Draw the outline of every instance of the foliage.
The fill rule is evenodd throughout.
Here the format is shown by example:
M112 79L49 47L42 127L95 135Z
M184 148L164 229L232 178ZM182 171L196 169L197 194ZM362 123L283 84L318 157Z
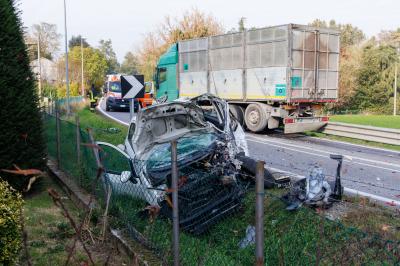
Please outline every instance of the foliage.
M152 78L154 69L160 56L174 43L181 40L204 37L223 33L224 29L214 16L205 14L197 9L190 9L192 10L185 11L182 18L171 18L170 16L166 16L164 20L154 32L150 32L145 35L141 47L138 51L139 68L140 72L145 75L145 80L149 80Z
M85 38L81 38L83 37L80 35L76 36L72 36L68 43L69 50L76 46L81 46L81 41L82 43L83 48L86 48L90 46L88 42L87 42Z
M85 88L89 89L92 83L97 87L99 87L103 85L106 72L107 72L108 67L106 58L102 52L98 49L88 46L90 47L83 48L84 64L84 76ZM82 79L81 76L82 75L81 68L81 50L80 46L75 46L70 50L69 55L69 73L70 87L79 84L79 88L81 88ZM58 75L63 81L65 78L65 63L64 58L60 58L57 63ZM75 94L73 89L70 88L72 95L80 95L79 90L77 89ZM59 84L61 88L65 86L64 84ZM59 95L63 95L66 93L60 92Z
M328 22L319 19L315 19L314 21L309 24L311 26L325 28L329 28L339 30L341 33L341 45L342 49L353 45L359 44L366 39L365 35L362 30L350 24L337 24L335 20L331 20Z
M107 70L107 74L115 73L118 72L119 68L119 64L117 60L116 55L112 47L112 42L109 38L108 40L100 40L99 45L99 49L106 59L108 68Z
M126 74L138 74L138 68L139 64L137 56L132 53L133 52L129 52L125 54L124 60L121 65L120 72Z
M31 41L35 43L40 39L40 48L41 56L51 60L54 58L55 54L59 49L60 45L60 41L61 35L57 31L57 25L44 22L39 23L41 24L34 24L31 29L31 35L27 37ZM38 57L36 55L35 59Z
M395 117L391 115L366 115L362 114L364 115L338 115L332 116L330 117L330 121L347 123L364 125L371 126L379 127L388 128L400 129L400 116Z
M358 72L357 79L357 88L350 102L352 106L362 110L385 106L388 102L393 93L393 89L392 88L394 80L394 64L397 60L396 51L393 47L385 45L378 46L373 43L370 43L363 48L361 62L361 66Z
M1 123L0 132L0 169L11 169L14 163L23 169L33 168L42 169L45 167L45 144L43 138L42 120L41 119L38 106L38 96L35 87L35 82L30 67L26 47L24 43L22 25L17 11L13 1L7 0L0 0L0 100L0 119ZM3 176L15 188L22 188L27 180L27 177L16 176L7 174Z
M22 196L9 186L7 182L1 180L0 177L0 265L6 265L13 264L16 260L21 244L21 214L23 203Z

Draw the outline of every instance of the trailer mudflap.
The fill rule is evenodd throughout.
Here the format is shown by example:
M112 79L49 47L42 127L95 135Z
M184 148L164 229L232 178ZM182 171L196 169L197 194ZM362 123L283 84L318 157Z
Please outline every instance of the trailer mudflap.
M329 117L304 117L296 118L288 117L284 119L284 133L287 134L294 133L298 133L308 131L316 131L318 130L327 124L329 120Z

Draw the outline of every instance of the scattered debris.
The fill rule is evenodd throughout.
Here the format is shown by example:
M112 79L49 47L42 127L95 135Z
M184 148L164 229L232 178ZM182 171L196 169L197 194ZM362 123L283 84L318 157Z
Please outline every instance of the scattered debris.
M343 156L339 155L331 155L330 158L338 161L335 183L329 183L326 179L322 167L314 166L307 177L294 182L288 194L287 194L282 198L288 205L286 209L291 211L299 208L304 204L309 206L318 207L320 206L325 207L331 206L334 201L342 199L343 189L341 182L340 175L342 166Z
M255 226L249 225L248 225L246 229L246 234L244 238L239 242L239 246L242 250L243 249L250 245L254 245L255 243Z

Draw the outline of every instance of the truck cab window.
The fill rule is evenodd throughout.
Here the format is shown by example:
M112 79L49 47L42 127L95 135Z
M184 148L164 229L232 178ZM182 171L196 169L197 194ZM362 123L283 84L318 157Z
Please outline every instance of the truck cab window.
M167 76L167 69L165 68L159 68L158 71L158 81L160 84L164 82L165 80L166 82Z

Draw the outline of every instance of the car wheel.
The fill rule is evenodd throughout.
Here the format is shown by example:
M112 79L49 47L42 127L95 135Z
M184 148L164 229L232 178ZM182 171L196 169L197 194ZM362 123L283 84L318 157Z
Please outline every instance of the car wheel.
M106 111L110 111L110 108L107 104L106 107Z
M270 112L268 112L268 107L270 106L260 103L252 103L247 106L245 113L245 121L247 128L253 132L259 132L263 130L264 130L267 125Z

